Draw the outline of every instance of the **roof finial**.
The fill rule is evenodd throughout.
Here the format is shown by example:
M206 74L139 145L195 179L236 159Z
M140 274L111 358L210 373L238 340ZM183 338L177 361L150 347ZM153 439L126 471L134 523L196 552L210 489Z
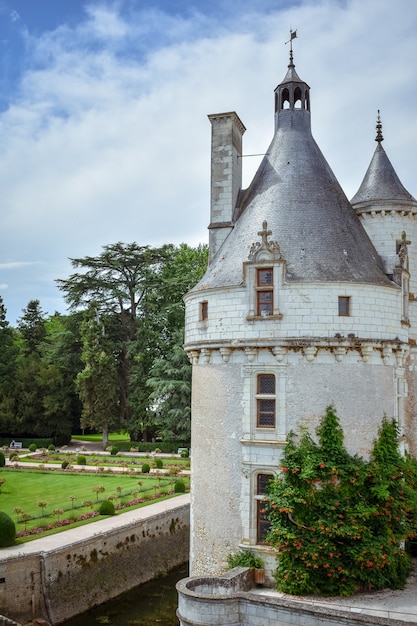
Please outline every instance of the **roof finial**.
M380 111L378 108L377 122L376 126L377 134L375 140L376 141L380 144L383 140L384 139L382 133L382 124L380 115Z
M286 44L290 43L290 62L289 67L292 66L294 66L293 59L293 54L292 43L293 39L297 38L297 29L294 31L293 32L291 28L290 31L290 40L284 43Z

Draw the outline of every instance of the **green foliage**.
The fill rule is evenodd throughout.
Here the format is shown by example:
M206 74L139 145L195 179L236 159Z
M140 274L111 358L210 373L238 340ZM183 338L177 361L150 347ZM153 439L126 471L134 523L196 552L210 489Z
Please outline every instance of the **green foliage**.
M112 456L116 456L118 454L119 450L120 449L116 446L112 446L110 451L110 455Z
M86 465L87 461L86 456L82 455L79 455L77 458L77 464L80 465Z
M398 447L396 422L384 418L369 461L350 455L343 444L343 432L333 408L329 406L317 430L318 442L305 432L297 440L293 432L289 437L281 468L282 474L270 483L267 510L272 525L266 540L278 550L277 589L287 593L301 595L316 593L327 595L349 595L359 589L403 588L410 569L409 557L399 544L414 533L413 514L417 504L414 486L417 474L411 461L401 456Z
M0 512L0 547L4 547L11 546L15 544L16 536L16 529L15 524L11 517L4 512Z
M4 467L6 463L6 461L4 453L0 451L0 467Z
M184 481L181 479L179 479L175 482L174 487L174 492L177 493L184 493L186 489L186 487Z
M11 454L10 452L9 459L10 461L14 461L14 462L18 461L19 457L18 453L16 452L12 452Z
M141 470L141 472L145 474L146 473L150 473L150 465L147 463L143 463Z
M179 329L174 337L176 343L166 355L154 361L147 384L152 390L150 398L156 402L158 407L158 415L156 422L159 435L164 438L189 440L191 435L191 376L192 368L187 355L183 349L183 330Z
M37 448L36 444L35 443L31 443L28 448L30 452L36 452Z
M55 451L55 446L52 444L51 443L48 447L48 450L52 452Z
M0 431L5 433L8 432L13 432L15 417L16 399L15 395L17 358L18 352L18 348L15 341L15 333L6 320L6 310L1 295L0 298L0 352L1 356L0 363Z
M70 464L68 460L67 462L66 460L61 463L61 467L62 469L66 469L69 465Z
M181 458L188 458L189 456L189 450L187 449L185 449L181 451Z
M40 352L42 342L45 336L44 315L39 300L31 300L23 311L23 315L18 321L18 327L24 342L25 350L27 353Z
M250 551L239 551L235 553L232 553L227 556L227 560L229 569L232 569L236 567L246 567L259 569L264 567L264 563L262 559L254 554Z
M104 500L100 505L98 511L101 515L114 515L115 513L115 507L112 501L108 500Z
M158 469L162 469L163 467L163 463L162 459L158 458L155 461L156 468Z
M86 313L84 321L81 326L81 333L83 346L82 357L84 368L77 376L77 385L83 406L81 420L81 424L85 427L93 427L103 432L103 444L105 448L108 443L108 429L120 426L119 399L119 387L117 369L117 362L114 355L114 347L111 340L107 337L105 324L105 320L100 320L94 303Z

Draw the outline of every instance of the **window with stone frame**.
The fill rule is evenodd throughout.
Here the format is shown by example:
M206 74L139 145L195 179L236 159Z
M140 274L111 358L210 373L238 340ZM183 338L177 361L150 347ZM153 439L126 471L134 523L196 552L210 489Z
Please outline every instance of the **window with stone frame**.
M339 296L338 299L338 315L341 316L350 316L350 297L348 296Z
M267 491L268 484L273 478L273 474L259 473L256 478L256 492L255 496L256 504L256 544L264 544L266 535L270 528L270 521L267 519L265 507L265 498Z
M257 392L256 396L257 414L257 428L275 428L276 422L276 381L275 374L263 373L257 375Z
M267 317L273 315L274 310L273 283L273 267L267 267L265 268L256 268L256 315L258 316Z
M208 318L208 302L206 301L202 301L200 304L200 320L202 321L206 321Z

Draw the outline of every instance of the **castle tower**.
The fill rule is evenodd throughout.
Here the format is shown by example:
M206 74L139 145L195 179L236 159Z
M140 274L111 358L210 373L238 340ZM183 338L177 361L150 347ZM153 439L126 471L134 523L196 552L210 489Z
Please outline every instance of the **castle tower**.
M375 141L377 145L365 176L357 192L351 201L354 210L360 218L380 257L386 274L400 287L402 300L401 325L408 328L409 340L409 357L405 371L397 380L399 398L406 394L402 386L407 385L408 395L406 404L400 403L396 416L403 434L404 445L415 452L417 448L417 440L415 430L415 415L417 415L417 389L414 373L417 363L417 201L405 188L398 177L382 145L383 140L381 116L378 110Z
M384 414L398 418L404 414L407 388L404 383L405 361L408 351L409 326L403 323L403 290L384 264L311 134L310 88L296 73L291 49L287 74L275 90L275 133L250 187L237 193L226 237L215 242L205 276L186 296L186 323L185 348L193 364L192 412L191 575L219 574L226 565L227 555L242 546L260 554L274 571L276 561L262 541L268 524L264 518L262 501L268 479L278 472L288 433L303 425L313 431L330 403L335 407L345 431L349 450L366 456Z

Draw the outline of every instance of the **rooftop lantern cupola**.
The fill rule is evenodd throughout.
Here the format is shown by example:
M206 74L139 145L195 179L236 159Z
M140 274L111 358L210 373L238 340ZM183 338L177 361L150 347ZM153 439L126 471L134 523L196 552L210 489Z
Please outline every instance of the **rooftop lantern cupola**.
M281 124L280 118L283 112L299 110L305 112L310 112L310 108L309 85L300 79L295 69L293 58L293 54L292 43L293 39L297 37L297 31L290 31L290 40L286 43L290 43L290 60L287 73L282 82L275 88L275 131L277 131Z

